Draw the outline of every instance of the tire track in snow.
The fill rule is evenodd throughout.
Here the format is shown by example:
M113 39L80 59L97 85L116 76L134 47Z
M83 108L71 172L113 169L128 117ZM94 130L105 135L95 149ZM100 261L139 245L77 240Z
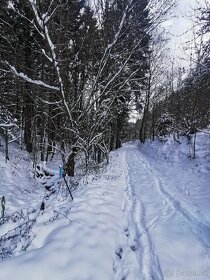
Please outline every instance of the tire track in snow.
M135 194L134 187L132 183L132 169L129 164L128 157L127 158L128 151L126 147L125 154L125 168L126 172L125 177L125 184L126 186L124 196L123 210L126 216L126 225L124 229L124 236L121 236L121 241L118 246L116 253L117 257L115 264L116 280L123 280L128 279L132 280L136 279L149 280L159 280L163 279L162 271L159 264L159 260L156 253L150 236L146 225L145 216L145 212L143 203L139 200Z
M126 151L124 151L123 163L123 167L124 173L123 177L124 185L123 183L124 194L124 198L122 204L122 211L124 212L124 216L123 227L119 235L119 239L115 253L115 260L113 265L114 275L115 280L129 280L138 279L142 275L141 270L141 261L140 250L138 240L139 239L136 226L134 222L133 214L135 203L135 201L132 196L131 189L129 185L128 179L128 172L127 167L128 169L126 158Z
M138 149L138 153L141 154L141 158L137 155L138 159L142 162L143 166L147 169L149 173L153 176L156 187L158 191L163 198L170 206L172 208L180 215L181 215L189 226L191 230L199 241L200 241L207 250L210 250L210 226L203 221L200 220L196 217L195 217L193 213L188 211L182 204L182 202L178 200L164 188L164 184L166 186L168 185L161 177L158 173L158 172L153 169L139 150Z
M142 267L143 279L148 280L159 280L163 279L163 277L161 269L159 264L159 260L154 248L154 246L147 227L145 217L145 208L143 202L136 196L132 182L132 168L129 167L128 160L127 158L128 169L127 167L128 173L128 184L130 188L134 201L135 199L134 214L134 220L137 227L138 236L140 237L140 243L142 251ZM138 159L136 155L134 156ZM138 169L138 165L137 163L137 167Z

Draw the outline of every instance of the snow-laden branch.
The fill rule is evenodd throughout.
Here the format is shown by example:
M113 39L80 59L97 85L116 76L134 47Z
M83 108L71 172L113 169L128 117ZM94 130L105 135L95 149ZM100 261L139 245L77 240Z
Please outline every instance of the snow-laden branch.
M52 63L53 62L52 58L51 58L47 55L45 50L43 49L42 48L42 52L47 59Z
M89 144L90 145L91 145L97 140L103 136L103 133L98 133L100 134L96 134L91 140Z
M0 123L0 128L5 128L6 129L11 128L15 126L17 126L13 123L7 123L9 124L4 123Z
M107 90L112 83L117 79L124 69L125 68L133 53L139 46L141 42L141 40L137 42L137 43L133 48L129 55L125 60L122 65L119 69L111 78L107 83L106 85L100 94L101 95L99 95L92 101L87 109L87 112L93 107L95 103L103 97L104 97L104 95L110 91L107 92Z
M60 86L61 87L57 90L60 90L62 97L63 102L69 116L69 117L73 125L73 120L70 109L66 100L64 86L63 80L61 74L60 68L58 62L58 61L55 50L55 46L53 43L49 34L49 31L46 23L44 19L45 17L45 15L39 15L38 8L37 10L36 0L29 0L29 2L31 6L34 13L35 18L37 23L39 27L42 31L44 35L44 37L48 45L52 57L52 61L54 65L57 75Z
M59 5L54 8L52 12L51 13L51 8L55 0L51 0L51 2L48 8L48 10L44 15L43 13L42 18L45 24L47 24L55 13L56 13L57 10Z
M29 77L25 74L21 72L18 72L15 67L11 65L6 61L5 62L5 63L10 69L13 73L14 75L24 80L25 81L30 83L33 84L40 86L42 86L46 88L58 91L60 90L59 87L54 86L47 84L44 82L40 80L34 80Z
M107 64L112 48L114 47L118 40L122 31L124 25L129 9L133 2L133 0L130 0L126 7L121 19L118 29L114 37L113 41L109 44L107 46L104 51L103 57L102 58L100 62L98 72L93 86L92 91L88 99L87 103L87 107L89 107L90 102L93 97L95 90L97 87L99 79L104 69Z
M13 3L10 3L8 4L10 8L12 8L14 12L15 12L21 17L28 22L33 25L33 26L36 30L41 36L42 37L44 38L44 36L41 32L37 27L34 21L32 20L31 20L22 13L16 8L11 4ZM13 26L12 26L5 22L7 24L13 29Z
M10 144L16 141L22 137L20 136L17 137L9 141L8 144Z
M43 103L49 105L55 105L60 106L58 105L62 103L61 99L60 101L50 101L43 99L38 96L37 98Z

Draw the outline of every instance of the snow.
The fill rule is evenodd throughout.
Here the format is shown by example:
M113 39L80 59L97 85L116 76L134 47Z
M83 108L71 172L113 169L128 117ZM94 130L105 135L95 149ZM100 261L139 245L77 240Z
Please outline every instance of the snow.
M3 148L0 148L0 173L1 179L0 197L5 196L6 200L6 214L22 213L26 220L20 219L15 222L11 220L0 226L0 238L10 230L25 223L34 221L29 237L30 245L23 236L11 257L0 262L0 280L8 279L23 280L27 279L98 280L123 280L192 279L208 280L210 276L210 188L209 184L210 174L210 142L209 135L204 133L197 134L196 159L192 161L189 157L190 146L185 138L180 138L181 145L170 137L165 143L158 140L141 144L137 141L124 144L122 148L111 153L109 164L82 180L73 192L74 201L67 197L62 180L59 177L58 170L42 165L37 172L43 176L35 180L32 176L32 167L31 160L24 151L18 152L13 142L10 149L11 159L8 163L4 162ZM48 194L44 186L53 186L55 193ZM45 201L45 211L40 211L41 201ZM10 241L6 240L9 246L14 246ZM23 245L27 246L26 251L22 251Z
M33 230L36 236L29 251L23 254L1 263L1 272L0 279L12 278L15 270L16 279L49 279L60 279L62 274L62 279L93 279L112 279L112 268L117 237L122 215L121 208L121 200L120 193L123 194L120 182L121 169L118 166L108 166L113 171L89 178L90 183L83 189L75 195L68 219L63 219L54 223L47 222L49 217L45 217L46 213L40 216Z
M21 72L18 72L15 67L11 65L7 62L6 63L14 74L15 75L20 78L29 83L35 84L36 85L41 86L54 90L58 91L60 90L59 87L49 85L44 82L40 80L34 80L29 77L25 74Z
M175 193L173 191L174 182L180 181L180 173L182 179L186 176L188 184L191 179L193 183L193 177L188 177L183 168L183 165L176 167L169 169L168 162L160 161L156 149L151 149L152 144L148 142L147 149L143 145L139 148L144 152L147 151L147 156L150 160L150 164L145 155L141 153L137 144L129 146L129 150L133 149L133 153L129 153L128 160L133 163L134 168L132 168L129 176L132 178L133 192L134 199L138 200L142 210L138 212L139 218L143 220L146 224L140 227L146 230L143 234L139 234L136 239L143 238L148 242L140 242L143 246L142 267L144 267L146 260L146 268L141 279L162 279L167 278L167 274L171 274L178 279L187 279L188 276L184 275L193 271L202 273L202 279L208 279L208 274L210 271L209 252L210 244L210 227L203 217L208 214L206 211L197 213L197 208L193 208L190 197L188 205L184 193L180 190ZM204 186L199 185L199 189L207 188L205 195L210 195L210 191L207 182ZM162 174L151 166L152 163L157 166L159 162L159 170L162 170ZM164 145L156 143L159 151L164 149ZM170 150L168 146L166 154L171 159ZM183 271L183 276L178 275L180 271ZM191 185L193 187L198 189L198 185ZM168 175L167 180L165 178L166 171ZM204 195L203 200L207 199ZM172 144L166 144L171 147ZM192 277L189 279L197 279Z
M11 123L5 124L7 123L0 123L0 128L13 128L11 127L16 126L15 124Z

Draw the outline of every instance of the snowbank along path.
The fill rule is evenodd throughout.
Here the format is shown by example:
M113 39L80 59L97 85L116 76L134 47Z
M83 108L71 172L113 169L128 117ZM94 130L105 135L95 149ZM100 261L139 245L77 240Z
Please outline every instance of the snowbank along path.
M55 280L90 280L97 279L104 280L113 279L113 265L115 258L115 251L123 214L121 210L121 204L123 197L123 177L124 153L120 151L111 154L109 164L102 173L88 178L89 183L80 191L75 193L70 212L67 217L51 223L47 222L45 215L38 218L38 222L33 229L35 237L31 246L28 251L17 256L0 263L0 280L10 279L13 280L24 280L28 279L33 280L44 280L48 279Z

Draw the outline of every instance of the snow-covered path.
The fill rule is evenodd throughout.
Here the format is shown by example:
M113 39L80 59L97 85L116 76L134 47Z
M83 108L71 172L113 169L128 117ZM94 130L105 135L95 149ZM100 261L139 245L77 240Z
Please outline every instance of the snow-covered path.
M185 205L185 201L179 200L170 193L170 187L161 176L149 163L142 153L138 150L138 144L127 144L125 147L127 167L127 187L125 197L125 210L127 214L127 225L125 228L125 236L130 240L126 243L125 239L119 245L121 249L121 260L117 261L120 269L117 279L136 279L155 280L172 278L181 279L200 279L204 280L210 278L210 226L205 220L205 216L198 212L196 207L189 210ZM126 266L130 261L128 250L133 250L136 254L137 266ZM131 245L128 248L127 244Z
M210 228L208 214L203 211L192 201L181 193L175 194L172 184L175 179L171 181L158 171L139 150L138 143L128 143L122 148L112 153L110 158L110 162L104 170L99 174L88 178L88 184L75 193L73 202L69 213L62 219L52 222L48 222L47 212L37 218L37 222L33 229L35 236L29 251L0 263L0 280L10 279L15 280L114 280L129 280L198 279L205 280L210 279Z

